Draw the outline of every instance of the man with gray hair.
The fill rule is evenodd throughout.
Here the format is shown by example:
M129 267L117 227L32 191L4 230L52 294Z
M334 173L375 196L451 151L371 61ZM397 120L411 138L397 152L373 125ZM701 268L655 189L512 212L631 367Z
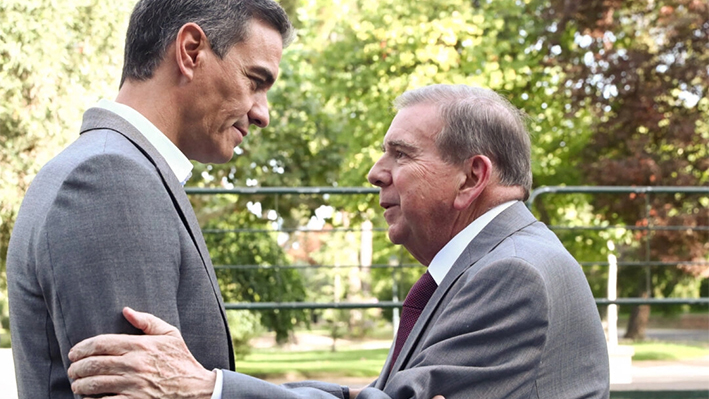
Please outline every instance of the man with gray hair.
M126 39L123 74L116 101L103 100L85 112L80 137L40 170L27 193L15 224L8 251L7 271L13 351L19 398L74 398L67 373L70 347L86 338L104 333L141 333L123 318L121 308L129 306L152 313L177 326L197 362L208 369L234 369L233 349L219 287L196 217L182 186L192 172L191 160L222 163L229 160L252 124L264 128L269 122L266 94L278 75L282 50L292 37L292 26L284 10L273 0L139 0L131 16ZM191 387L212 393L220 372L210 372L193 377Z
M503 98L489 90L465 86L433 85L404 93L396 102L398 112L384 138L383 154L369 172L368 181L381 189L379 195L392 243L403 245L427 270L406 296L397 337L378 379L364 390L327 388L337 398L379 399L396 398L429 398L442 393L446 398L529 399L600 399L609 398L609 370L605 338L592 294L580 266L545 225L535 219L523 203L531 190L531 145L522 114ZM190 377L204 372L185 349L178 330L151 315L126 309L126 317L149 337L111 336L94 337L75 346L70 354L75 392L83 394L119 393L131 398L157 398L162 396L148 393L150 386L170 385L178 381L179 389L167 389L170 398L191 398ZM305 391L306 387L325 387L311 382L277 386L237 373L224 373L225 399L308 398L332 396ZM162 384L160 372L168 365L180 370L170 376L170 384Z

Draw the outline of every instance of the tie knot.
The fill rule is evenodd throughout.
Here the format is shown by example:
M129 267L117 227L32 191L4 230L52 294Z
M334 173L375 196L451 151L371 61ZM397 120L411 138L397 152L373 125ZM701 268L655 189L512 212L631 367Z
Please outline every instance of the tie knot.
M403 306L418 309L423 309L437 288L437 284L428 271L427 270L412 287L404 301Z

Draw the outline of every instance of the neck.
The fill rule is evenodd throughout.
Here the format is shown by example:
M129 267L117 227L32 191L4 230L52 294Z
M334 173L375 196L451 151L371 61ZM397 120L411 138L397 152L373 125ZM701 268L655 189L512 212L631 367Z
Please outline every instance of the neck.
M177 136L179 116L180 110L171 99L170 93L163 88L167 87L161 84L159 78L155 77L144 81L126 80L120 89L115 101L119 103L127 105L136 110L153 124L175 144L177 145Z
M454 237L474 221L490 210L500 205L510 201L517 200L521 201L524 197L524 190L518 186L502 186L496 185L494 186L488 186L477 199L473 201L471 205L459 214L453 226L450 239Z

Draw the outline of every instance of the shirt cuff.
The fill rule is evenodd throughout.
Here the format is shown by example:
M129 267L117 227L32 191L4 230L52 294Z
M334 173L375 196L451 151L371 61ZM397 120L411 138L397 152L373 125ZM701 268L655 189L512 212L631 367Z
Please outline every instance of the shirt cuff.
M223 373L221 369L213 369L216 373L216 377L214 389L211 399L221 399L222 397L223 381Z
M348 386L341 386L343 397L345 399L350 399L350 390Z

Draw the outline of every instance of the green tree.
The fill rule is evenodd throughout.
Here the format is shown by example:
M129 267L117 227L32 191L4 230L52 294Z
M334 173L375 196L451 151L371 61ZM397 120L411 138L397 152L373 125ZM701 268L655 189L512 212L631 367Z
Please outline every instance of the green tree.
M83 111L108 93L115 92L120 76L122 37L127 21L127 14L132 4L124 2L112 4L96 0L69 0L60 2L43 0L3 0L0 4L0 76L0 96L3 100L0 107L0 303L4 302L6 289L5 263L9 238L24 193L38 170L69 141L77 136Z
M554 2L555 20L574 34L573 47L564 50L556 60L564 70L572 110L587 112L594 117L592 127L593 133L588 147L582 154L582 169L585 180L598 185L679 186L709 186L709 98L709 73L706 66L709 61L709 5L704 1L687 0L635 1L615 1ZM651 215L645 216L645 195L625 197L598 196L592 201L598 213L613 224L635 224L638 228L650 225L661 228L653 232L638 230L622 252L625 257L638 260L706 262L709 257L709 232L691 230L694 225L706 225L709 218L709 199L680 195L651 197ZM651 283L654 289L647 286L644 268L621 268L619 284L622 296L672 296L676 288L689 285L695 287L693 295L699 295L696 277L709 277L709 269L698 264L687 264L676 267L654 269ZM642 338L649 313L649 306L635 308L629 324L627 338ZM690 234L662 228L671 225L688 227Z
M218 197L211 199L221 201L218 218L211 218L203 227L205 238L225 302L286 302L303 301L305 297L305 289L300 275L296 270L279 268L289 263L283 248L277 244L277 237L268 220L261 219L251 212L242 212L229 197ZM273 311L253 312L264 327L275 332L277 343L286 343L289 333L297 324L306 320L304 312L296 310L275 310ZM244 352L243 348L248 344L247 339L235 342L238 354Z
M486 86L503 93L512 103L528 112L534 141L534 172L537 185L576 184L580 182L579 159L590 134L591 114L584 109L575 110L577 118L569 118L563 67L555 59L561 46L574 46L574 34L558 34L552 22L545 18L549 5L542 1L520 1L474 2L459 0L428 2L405 2L390 0L375 2L344 0L337 2L316 1L297 4L295 24L300 28L298 40L284 53L281 76L269 97L272 108L271 127L253 132L246 140L234 161L224 166L206 166L208 185L297 186L337 185L344 186L367 186L366 173L380 154L380 144L393 115L392 100L408 89L432 83L466 83ZM280 225L289 228L305 224L327 199L317 197L279 196L277 200L272 197L250 198L266 209L276 211ZM378 228L386 227L374 195L366 196L334 196L326 201L354 221L370 218ZM579 205L580 217L591 218L587 197L555 198L536 207L545 222L562 220L566 214L558 211ZM389 299L392 291L391 271L381 270L373 273L374 295ZM385 263L398 252L381 233L375 244L375 263ZM405 268L403 272L402 296L419 274L415 268ZM586 240L576 241L577 235L562 238L588 254L596 254ZM605 247L603 236L593 240L593 248ZM605 276L596 271L599 290Z

